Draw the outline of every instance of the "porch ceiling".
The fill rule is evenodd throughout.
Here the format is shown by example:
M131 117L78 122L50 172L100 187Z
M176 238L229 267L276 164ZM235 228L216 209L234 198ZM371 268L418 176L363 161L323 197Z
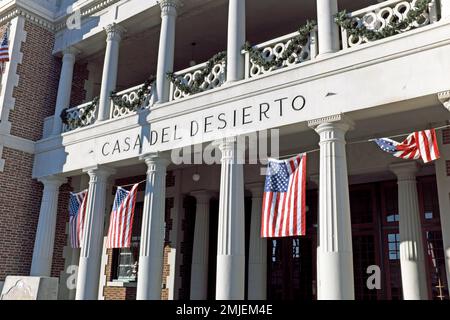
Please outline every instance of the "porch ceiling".
M219 51L226 50L227 36L227 0L185 0L177 20L176 47L174 69L179 70L188 67L191 60L202 63ZM143 82L150 75L156 73L160 25L159 8L154 7L149 10L143 12L123 24L128 31L127 36L121 44L118 89L125 89ZM259 43L294 31L308 19L316 19L316 0L285 0L281 2L277 0L246 0L246 16L247 38L252 43ZM91 50L82 50L91 54L85 60L100 66L103 64L104 46L104 36L86 41L85 45ZM339 0L339 9L355 10L379 2L375 0ZM193 47L192 43L197 43Z

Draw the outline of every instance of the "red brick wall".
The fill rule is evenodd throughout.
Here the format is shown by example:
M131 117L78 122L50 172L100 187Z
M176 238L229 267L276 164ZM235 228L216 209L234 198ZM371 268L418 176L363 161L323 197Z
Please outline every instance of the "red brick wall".
M17 72L19 76L19 83L13 92L13 97L16 99L14 109L10 111L9 120L12 123L11 134L17 136L35 141L41 138L44 118L51 116L54 112L61 65L61 59L57 58L52 55L52 51L54 43L54 36L51 32L28 21L25 21L26 41L22 43L21 50L23 57L22 63L18 65Z
M104 290L104 294L105 300L135 300L136 298L136 287L105 287Z
M442 129L443 140L443 144L450 144L450 129L444 129L443 131Z
M87 63L75 63L74 70L72 87L70 103L70 106L76 106L81 104L85 101L86 95L86 91L84 87L85 83L89 77L89 72L87 68Z
M1 188L0 197L0 281L4 279L7 275L28 275L30 270L33 249L42 193L42 184L31 179L31 175L33 164L33 156L26 153L4 147L3 152L3 159L5 159L5 165L4 172L0 172L0 184Z
M59 277L64 268L65 261L63 257L63 252L64 246L68 245L66 230L66 226L69 220L69 214L68 208L70 192L74 190L72 188L70 185L70 179L68 182L60 187L58 202L57 222L56 223L55 239L52 264L51 276L55 277Z
M448 159L446 162L446 170L447 176L450 176L450 162Z
M43 186L32 178L33 156L16 150L4 148L2 157L5 161L5 171L0 173L0 185L3 189L0 193L0 281L8 275L25 275L29 274ZM21 44L21 51L23 55L22 63L18 65L19 82L13 93L16 102L14 108L9 114L12 135L36 141L41 137L44 118L53 115L54 111L61 66L61 59L52 55L54 37L52 33L26 20L24 28L27 34L25 42ZM63 249L67 242L66 227L68 220L68 203L70 188L69 184L64 184L60 190L54 251L53 255L52 276L59 277L60 273L64 268ZM85 97L84 82L88 77L87 64L75 64L73 88L71 99L75 105L82 103Z

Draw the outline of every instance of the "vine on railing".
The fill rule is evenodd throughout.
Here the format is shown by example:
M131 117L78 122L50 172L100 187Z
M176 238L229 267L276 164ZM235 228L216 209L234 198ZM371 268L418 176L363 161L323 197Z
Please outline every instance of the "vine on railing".
M391 23L381 28L375 29L370 29L363 23L359 23L354 17L350 17L345 10L339 12L335 17L335 22L342 28L346 30L349 36L366 38L369 41L373 41L399 34L405 30L405 29L413 27L414 22L417 22L426 12L432 0L417 0L414 8L413 8L406 14L406 18L393 20Z
M308 40L311 32L316 28L317 24L314 20L308 20L304 26L301 26L298 30L298 35L291 39L286 49L279 58L268 59L263 56L262 51L254 47L248 42L246 42L242 49L248 52L251 60L256 64L266 69L269 69L273 67L281 67L286 60L290 59L294 59L293 54L295 53L308 43ZM289 60L290 64L294 61Z
M133 111L142 105L154 86L156 80L156 76L150 76L145 82L142 86L137 92L138 99L131 102L122 98L122 95L118 95L116 91L111 92L110 97L114 105L118 106L120 108L124 108Z
M207 77L213 70L214 66L225 61L227 56L226 51L223 51L218 53L208 60L204 69L202 69L200 73L196 74L191 85L187 84L185 80L183 79L182 75L176 75L172 72L167 73L167 77L177 89L187 95L190 95L202 92L203 90L202 85Z
M68 114L68 110L69 110L73 108L67 108L63 109L60 115L60 117L64 125L68 127L75 128L82 127L84 122L86 121L89 114L94 111L97 106L99 101L99 97L97 95L90 103L90 104L83 108L83 113L76 118L69 118Z

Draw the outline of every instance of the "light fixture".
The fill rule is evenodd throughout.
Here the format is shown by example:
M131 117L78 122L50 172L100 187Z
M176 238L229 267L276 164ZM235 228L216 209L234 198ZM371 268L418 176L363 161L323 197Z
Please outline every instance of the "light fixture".
M194 59L194 51L196 44L196 42L192 42L191 45L191 59L189 63L190 66L192 67L196 65L197 64L195 60Z
M198 172L198 166L196 166L196 170L192 177L192 178L194 182L198 182L199 181L201 177L199 173Z

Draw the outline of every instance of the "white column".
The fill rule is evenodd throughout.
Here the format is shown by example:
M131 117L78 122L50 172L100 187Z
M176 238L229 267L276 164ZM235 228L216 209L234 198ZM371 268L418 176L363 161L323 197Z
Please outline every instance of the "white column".
M261 225L262 203L262 198L264 190L264 183L253 183L246 186L251 193L252 197L250 233L249 243L248 274L248 300L265 300L267 297L267 240L261 237Z
M166 168L170 161L156 154L149 154L142 157L147 166L147 176L143 212L140 246L140 252L138 272L137 293L137 300L160 300L161 298L163 255L165 228L165 223L164 219L165 213L165 188Z
M207 300L208 278L209 238L209 206L211 197L211 193L203 190L193 192L190 194L196 198L196 213L194 234L192 259L191 276L190 299L193 300Z
M106 43L106 49L104 61L102 79L98 110L97 120L101 121L109 119L110 115L110 109L111 101L110 96L112 91L116 89L117 78L120 46L120 42L125 32L124 28L117 24L113 23L105 27L105 31L107 35Z
M339 29L337 25L334 20L335 16L338 12L337 0L317 0L317 14L318 32L319 54L320 56L326 54L332 53L338 51L340 46L339 41Z
M73 75L74 67L76 56L79 52L76 48L71 47L64 50L62 60L62 65L59 82L56 104L54 117L53 120L53 126L52 135L60 135L62 128L62 121L60 116L63 109L70 107L70 103Z
M227 138L217 143L222 155L221 162L221 173L219 207L218 238L217 258L216 295L216 300L243 300L245 288L245 228L244 205L244 187L243 164L245 150L238 148L237 138Z
M176 24L177 10L183 3L179 0L162 0L159 2L161 10L161 27L159 43L158 60L156 80L156 96L157 103L163 103L169 101L169 89L170 83L167 77L167 73L173 71L174 57Z
M108 177L114 173L114 170L106 167L96 167L83 170L90 176L86 213L83 229L77 281L76 296L76 300L96 300L98 297L98 292L100 273L101 258L103 242L104 224L106 208L106 194Z
M317 262L318 300L349 300L354 299L354 288L352 242L347 165L345 145L345 134L354 124L342 115L338 115L310 121L309 126L313 127L320 136L320 163L318 235Z
M450 0L440 0L441 14L441 19L449 19L450 17Z
M227 57L227 82L233 82L244 78L244 58L241 52L246 40L245 7L245 0L229 0L228 23Z
M57 213L59 189L62 184L66 182L66 179L60 177L52 176L39 179L39 181L43 183L44 187L40 210L38 225L36 233L31 267L30 276L40 276L49 277L51 273L52 260L53 254L54 244Z
M443 144L443 138L442 140L443 131L437 132L438 146L441 154L441 158L434 162L435 166L440 212L440 218L443 242L443 248L445 260L447 283L450 284L450 177L447 171L447 164L450 160L450 144Z
M409 161L390 165L390 170L396 174L398 181L398 197L399 219L400 253L401 276L402 280L403 296L404 300L427 300L428 296L424 252L422 237L418 196L416 182L417 163Z

